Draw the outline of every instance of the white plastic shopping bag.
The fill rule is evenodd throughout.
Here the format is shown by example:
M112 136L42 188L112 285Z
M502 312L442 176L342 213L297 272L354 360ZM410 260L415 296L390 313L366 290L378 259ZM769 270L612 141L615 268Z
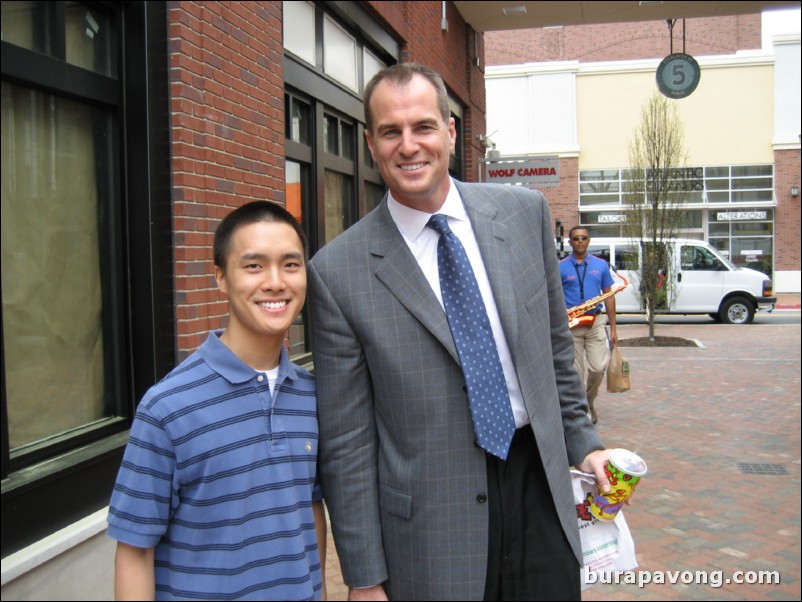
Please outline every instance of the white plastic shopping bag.
M612 522L600 521L589 512L589 498L596 487L596 480L593 475L571 469L574 496L576 505L578 526L581 540L583 556L583 567L581 571L582 589L586 589L596 582L611 582L612 574L637 568L634 543L622 511L618 513Z

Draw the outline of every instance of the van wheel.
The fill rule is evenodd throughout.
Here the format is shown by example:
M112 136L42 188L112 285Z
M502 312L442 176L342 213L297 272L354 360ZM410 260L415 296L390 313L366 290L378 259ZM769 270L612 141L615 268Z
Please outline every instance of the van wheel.
M750 324L753 320L755 312L754 304L742 297L733 297L725 301L721 307L721 318L723 323L728 324Z

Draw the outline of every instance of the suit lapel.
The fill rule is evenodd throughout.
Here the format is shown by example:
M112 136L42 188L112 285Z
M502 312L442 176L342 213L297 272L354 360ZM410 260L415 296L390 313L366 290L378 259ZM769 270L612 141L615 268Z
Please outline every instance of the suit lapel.
M507 342L511 351L516 348L518 330L515 297L513 266L509 265L512 254L511 244L506 226L497 221L498 207L491 202L491 197L483 190L457 183L457 187L463 200L479 246Z
M377 209L378 226L375 231L377 235L371 243L371 253L375 256L383 258L375 271L376 276L396 298L426 329L430 331L459 364L457 353L445 314L435 295L391 217L385 201Z

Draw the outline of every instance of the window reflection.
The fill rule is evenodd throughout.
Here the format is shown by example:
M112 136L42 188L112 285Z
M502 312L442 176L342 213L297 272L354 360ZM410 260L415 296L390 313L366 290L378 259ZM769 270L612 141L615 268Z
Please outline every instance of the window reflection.
M327 169L325 175L325 243L330 242L346 229L353 221L352 211L353 187L353 178L344 175Z
M304 209L309 189L309 166L292 160L285 160L285 188L286 208L303 226L309 240L309 226L305 221ZM297 317L289 332L289 351L291 357L306 351L306 336L304 314Z
M115 76L116 63L111 24L110 20L102 13L89 9L86 5L76 2L65 2L65 9L66 61L71 64L106 75Z
M311 144L311 109L310 105L294 97L287 95L285 98L285 136L289 139L299 143L308 145Z

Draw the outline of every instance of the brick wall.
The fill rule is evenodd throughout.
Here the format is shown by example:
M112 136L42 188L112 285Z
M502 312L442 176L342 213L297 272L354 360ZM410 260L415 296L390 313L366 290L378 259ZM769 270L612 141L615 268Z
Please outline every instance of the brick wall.
M213 234L221 218L234 208L252 200L269 200L284 205L284 131L282 5L280 1L237 2L169 1L170 66L176 323L178 356L181 360L201 344L209 330L224 327L227 302L214 283L212 253ZM481 33L477 39L451 3L447 4L448 32L441 31L441 2L372 2L364 4L380 22L402 41L402 60L425 63L441 73L452 94L465 106L463 142L466 146L466 180L478 180L478 159L484 152L475 135L485 133L484 63ZM472 60L476 46L480 51L479 67Z
M578 198L578 158L574 157L560 158L560 186L541 189L549 203L553 226L556 220L562 221L566 237L569 228L579 223Z
M802 228L800 206L802 202L802 195L792 199L790 192L791 186L800 187L801 176L800 171L800 149L775 151L775 192L777 203L775 222L775 262L774 269L778 271L799 271L802 267L802 262L800 254L799 234Z
M252 200L269 200L284 204L284 125L282 55L282 2L255 2L169 2L170 73L174 232L175 294L178 351L180 360L200 345L209 329L222 327L227 309L225 297L217 291L213 277L212 244L214 231L220 219L232 209Z
M486 57L488 65L522 64L532 62L576 60L583 62L614 61L666 57L671 51L669 31L666 21L645 21L640 22L507 31L486 33L487 50ZM761 48L761 14L691 19L685 20L685 52L694 56L733 54L738 50ZM674 25L674 52L683 52L682 37L683 29L681 20Z

